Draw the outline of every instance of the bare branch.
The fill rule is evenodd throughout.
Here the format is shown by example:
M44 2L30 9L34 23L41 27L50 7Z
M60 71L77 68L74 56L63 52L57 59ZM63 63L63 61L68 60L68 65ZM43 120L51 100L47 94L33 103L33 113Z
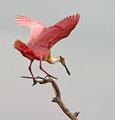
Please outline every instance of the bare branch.
M35 79L39 84L45 84L50 82L51 83L55 93L55 96L52 101L53 102L57 103L65 114L72 120L78 120L77 117L79 114L79 112L71 113L69 110L64 104L61 98L60 90L58 86L55 81L51 78L48 78L48 79L37 76L36 78L35 76ZM22 76L22 78L34 79L32 77ZM42 79L40 80L36 80L37 79Z

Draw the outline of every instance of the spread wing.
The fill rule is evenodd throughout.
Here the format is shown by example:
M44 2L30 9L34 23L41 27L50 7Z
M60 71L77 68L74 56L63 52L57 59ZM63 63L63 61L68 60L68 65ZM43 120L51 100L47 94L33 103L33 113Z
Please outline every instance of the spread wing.
M75 14L77 15L70 16L65 18L54 25L49 27L43 31L37 39L33 41L33 42L30 47L34 49L38 49L42 47L43 49L43 47L49 49L56 43L60 40L68 36L75 27L77 24L79 20L80 16L80 14Z
M43 24L35 20L31 19L30 18L18 15L16 17L16 22L20 25L25 27L29 27L31 30L30 38L29 39L28 43L32 41L38 37L41 32L45 29L46 29Z

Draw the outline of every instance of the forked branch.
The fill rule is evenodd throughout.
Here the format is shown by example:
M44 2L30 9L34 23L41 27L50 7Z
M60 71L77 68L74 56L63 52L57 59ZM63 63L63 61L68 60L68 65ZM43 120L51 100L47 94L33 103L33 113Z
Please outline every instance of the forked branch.
M78 120L77 117L79 113L80 112L71 113L68 109L64 104L61 98L61 95L60 90L58 86L55 81L51 78L48 78L48 79L37 76L36 78L35 76L35 80L40 84L42 84L51 83L55 93L55 96L52 101L53 102L57 103L65 114L72 120ZM32 77L22 76L22 78L25 78L32 79ZM36 80L39 79L41 80Z

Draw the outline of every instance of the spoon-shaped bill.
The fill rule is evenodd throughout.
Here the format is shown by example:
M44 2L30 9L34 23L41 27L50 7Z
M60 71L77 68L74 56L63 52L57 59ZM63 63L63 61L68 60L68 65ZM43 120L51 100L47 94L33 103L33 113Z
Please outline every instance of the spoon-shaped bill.
M68 74L69 76L70 74L70 73L65 63L64 62L64 66Z

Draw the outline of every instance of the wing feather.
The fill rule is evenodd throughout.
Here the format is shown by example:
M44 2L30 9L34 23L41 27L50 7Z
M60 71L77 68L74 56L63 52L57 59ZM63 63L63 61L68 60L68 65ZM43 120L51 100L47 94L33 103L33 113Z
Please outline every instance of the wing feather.
M31 42L38 37L41 32L45 29L46 29L44 25L42 23L27 17L22 16L18 15L16 17L16 22L20 25L25 27L29 27L31 30L30 38L29 39L28 43Z
M56 43L60 40L68 36L75 27L77 24L79 20L80 16L80 14L75 14L77 15L70 16L65 18L54 25L49 27L43 31L37 39L33 41L33 42L30 47L33 47L31 48L36 49L42 47L49 49Z

